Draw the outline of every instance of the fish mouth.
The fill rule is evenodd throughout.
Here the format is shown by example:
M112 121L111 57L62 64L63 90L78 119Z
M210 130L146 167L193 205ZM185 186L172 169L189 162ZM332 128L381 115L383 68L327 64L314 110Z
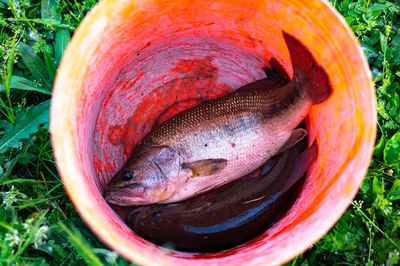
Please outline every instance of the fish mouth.
M145 201L144 197L145 195L145 187L141 185L137 184L133 184L128 186L120 187L116 187L110 186L105 189L103 195L106 201L112 204L123 206L129 206L143 204Z

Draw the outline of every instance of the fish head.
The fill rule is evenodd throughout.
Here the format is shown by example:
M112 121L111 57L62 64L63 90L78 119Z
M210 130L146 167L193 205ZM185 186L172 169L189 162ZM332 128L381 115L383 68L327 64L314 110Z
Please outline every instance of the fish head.
M180 172L180 166L181 162L179 154L172 149L166 146L144 146L139 149L135 149L132 155L121 169L112 179L107 185L104 194L105 200L110 203L122 206L132 206L157 203L165 200L171 197L176 190Z

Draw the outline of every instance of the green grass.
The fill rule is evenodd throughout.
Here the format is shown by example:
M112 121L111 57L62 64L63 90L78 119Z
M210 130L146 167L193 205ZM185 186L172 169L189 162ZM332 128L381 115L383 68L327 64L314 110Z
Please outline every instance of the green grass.
M84 224L69 200L60 180L53 157L48 128L49 100L57 67L65 47L74 31L86 13L98 1L92 0L68 0L64 1L48 0L0 0L0 116L0 265L16 264L49 265L83 264L128 265L128 262L103 245ZM397 1L331 0L332 4L340 11L362 44L373 74L378 98L378 139L370 169L355 200L337 224L319 242L287 265L369 265L376 264L395 265L400 263L400 211L399 207L400 193L400 48L400 6Z

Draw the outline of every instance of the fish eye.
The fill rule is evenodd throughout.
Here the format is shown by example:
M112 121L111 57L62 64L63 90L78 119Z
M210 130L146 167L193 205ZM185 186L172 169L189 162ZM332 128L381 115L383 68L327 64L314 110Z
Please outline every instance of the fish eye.
M122 180L124 181L128 181L132 179L133 178L133 174L131 172L127 171L126 171L122 173L121 176Z

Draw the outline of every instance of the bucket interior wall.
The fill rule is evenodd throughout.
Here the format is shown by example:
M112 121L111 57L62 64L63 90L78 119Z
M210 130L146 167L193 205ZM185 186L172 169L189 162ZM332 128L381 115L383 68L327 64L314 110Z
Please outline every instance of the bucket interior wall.
M325 2L284 0L258 1L163 1L109 1L102 1L83 23L68 48L56 83L55 94L63 90L67 99L55 98L64 104L52 108L52 115L64 108L66 125L72 130L72 145L74 161L69 163L76 166L76 176L63 179L71 198L88 224L102 239L125 256L140 263L149 263L155 255L160 263L186 263L188 259L231 262L248 260L256 263L255 258L280 263L291 258L322 236L342 214L357 191L368 166L374 139L376 115L371 80L365 61L349 30ZM312 166L297 200L289 212L270 229L249 243L228 251L208 254L190 254L164 250L136 236L112 210L103 199L101 194L106 184L119 169L131 153L134 146L154 125L187 108L228 93L247 83L266 77L263 68L271 57L275 57L292 76L292 70L288 52L282 36L282 30L294 35L306 45L327 72L334 89L332 96L325 102L313 107L306 121L311 139L316 138L319 146L318 159ZM56 143L55 133L57 126L55 121L52 126L52 133ZM76 62L69 62L67 58L75 58ZM85 195L85 203L80 203Z

